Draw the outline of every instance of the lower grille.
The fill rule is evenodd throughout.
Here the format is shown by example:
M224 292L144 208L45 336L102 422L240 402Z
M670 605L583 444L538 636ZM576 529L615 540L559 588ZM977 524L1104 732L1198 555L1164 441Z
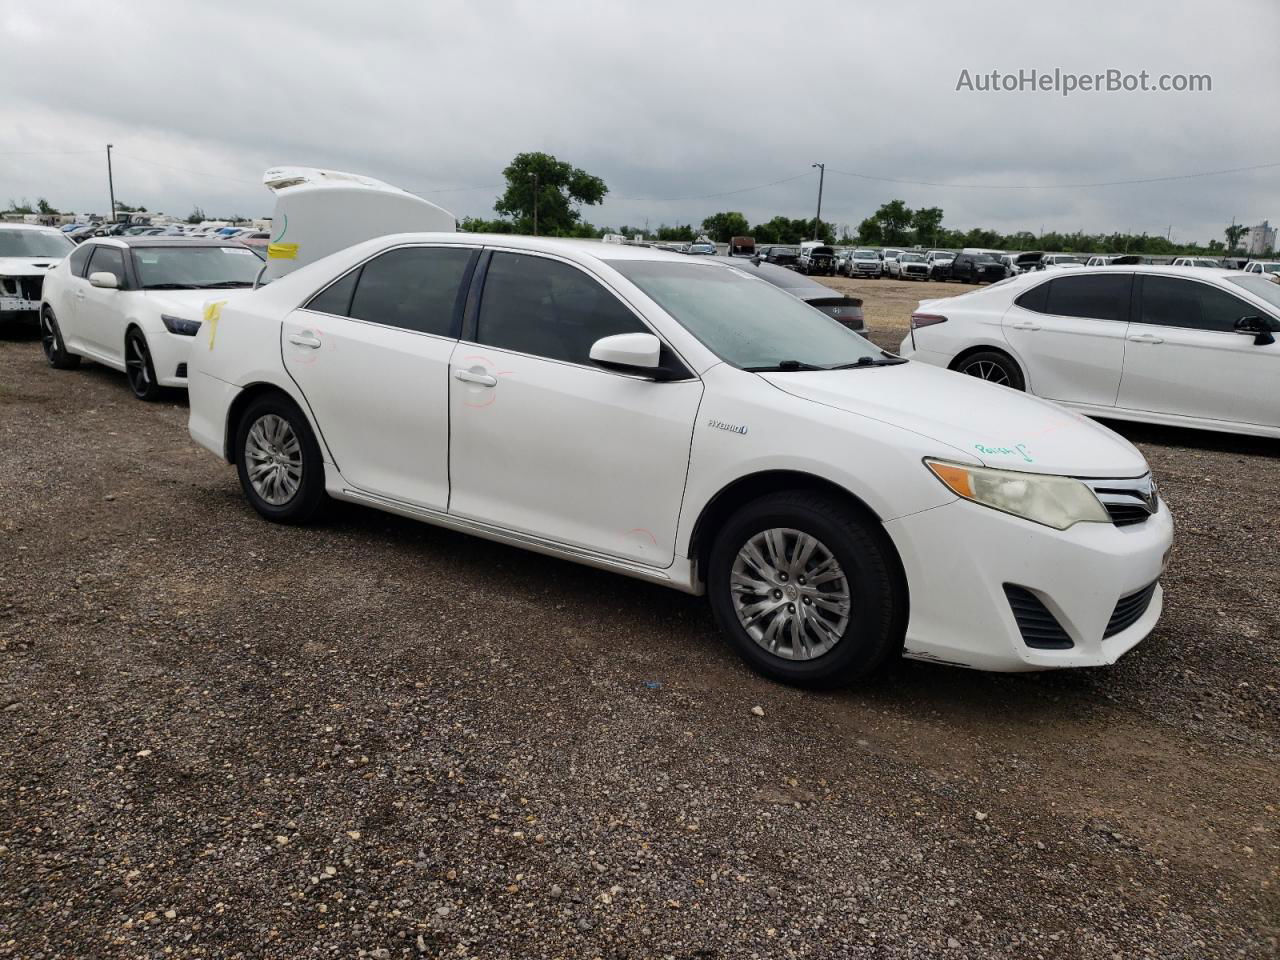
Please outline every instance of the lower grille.
M1107 511L1115 526L1122 526L1138 524L1145 522L1151 514L1145 506L1132 504L1110 503L1105 505Z
M187 365L185 362L177 365L175 377L183 378L187 377Z
M1004 590L1022 637L1027 646L1032 648L1057 650L1073 648L1073 642L1062 626L1037 596L1025 588L1005 583Z
M1118 601L1104 633L1104 639L1109 638L1127 629L1140 620L1149 607L1159 582L1155 581L1143 589L1122 598Z

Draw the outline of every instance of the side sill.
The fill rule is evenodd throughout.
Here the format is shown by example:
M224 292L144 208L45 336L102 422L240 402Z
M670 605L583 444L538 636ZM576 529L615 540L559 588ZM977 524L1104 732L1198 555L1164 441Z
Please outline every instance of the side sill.
M336 498L374 507L378 509L519 548L648 581L687 593L701 594L702 590L693 581L692 563L684 557L676 556L672 565L665 569L659 569L472 520L343 486L339 491L330 491Z

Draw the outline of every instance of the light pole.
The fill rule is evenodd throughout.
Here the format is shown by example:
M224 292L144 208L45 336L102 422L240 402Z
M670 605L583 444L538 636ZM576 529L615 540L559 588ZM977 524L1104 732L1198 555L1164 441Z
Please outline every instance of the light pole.
M815 240L820 240L821 216L821 207L824 177L825 173L825 163L812 163L811 167L819 169L820 173L817 207L817 212L815 218Z
M116 221L116 207L114 197L113 177L112 173L111 156L112 144L106 144L109 188L111 209L110 222L113 223Z

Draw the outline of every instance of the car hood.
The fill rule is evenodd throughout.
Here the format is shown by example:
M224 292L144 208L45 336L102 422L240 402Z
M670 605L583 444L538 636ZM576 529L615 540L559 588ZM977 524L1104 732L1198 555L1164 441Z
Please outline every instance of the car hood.
M186 319L198 320L202 318L204 305L212 301L227 301L250 292L250 288L231 288L226 289L154 290L143 291L147 301L157 306L161 311L172 312Z
M32 258L18 257L0 257L0 275L12 277L25 276L42 276L50 269L60 263L61 257L36 257Z
M1039 398L916 361L897 365L835 371L767 373L760 376L787 394L906 429L940 443L936 455L945 459L959 451L987 466L1030 472L1081 477L1136 477L1149 471L1142 454L1123 437L1089 419Z

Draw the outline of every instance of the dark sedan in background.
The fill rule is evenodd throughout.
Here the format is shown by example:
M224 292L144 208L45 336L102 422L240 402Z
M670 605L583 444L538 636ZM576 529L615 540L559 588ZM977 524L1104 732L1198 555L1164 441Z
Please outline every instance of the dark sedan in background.
M784 267L740 258L716 257L717 261L729 265L766 281L782 289L852 330L860 333L866 331L862 299L842 295L833 289Z

